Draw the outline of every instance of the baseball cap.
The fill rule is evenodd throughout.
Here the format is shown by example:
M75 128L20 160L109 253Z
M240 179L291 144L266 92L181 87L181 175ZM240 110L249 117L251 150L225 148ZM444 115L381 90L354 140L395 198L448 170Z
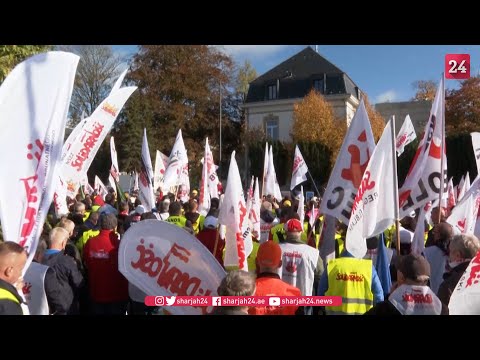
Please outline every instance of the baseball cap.
M284 229L285 227L286 232L302 232L303 230L301 222L297 219L294 218L289 220L285 223Z
M143 205L138 205L135 209L135 213L139 215L142 215L145 211L145 207L144 209Z
M415 281L421 276L426 276L430 277L430 265L424 257L420 255L409 254L401 257L398 263L397 269L407 278Z
M218 219L215 217L210 215L210 216L205 217L204 223L204 227L207 228L214 229L216 228L218 223Z
M257 259L259 265L265 267L277 267L281 260L282 255L282 251L280 247L276 242L272 241L266 241L259 246L256 259Z

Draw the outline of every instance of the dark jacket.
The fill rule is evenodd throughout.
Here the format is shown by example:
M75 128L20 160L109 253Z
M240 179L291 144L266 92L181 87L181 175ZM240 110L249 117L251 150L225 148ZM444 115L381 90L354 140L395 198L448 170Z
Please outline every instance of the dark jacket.
M398 315L402 315L390 301L386 300L386 301L381 302L376 305L364 314L365 315L378 315L383 316ZM449 314L448 309L442 302L442 308L440 316L441 315L447 315Z
M444 305L448 306L451 296L454 290L460 279L469 265L470 261L467 261L458 265L449 272L444 274L443 277L444 281L440 285L437 296L441 300Z
M18 302L17 304L14 300L6 299L0 297L0 315L23 315L23 311L20 304L23 302L15 287L5 281L0 279L0 288L9 292L17 298Z
M78 314L78 297L81 289L84 284L84 279L76 264L75 260L62 252L58 252L53 254L49 254L46 251L42 263L52 268L55 272L55 276L58 283L58 287L56 291L58 292L55 308L56 314ZM46 284L47 289L50 286Z

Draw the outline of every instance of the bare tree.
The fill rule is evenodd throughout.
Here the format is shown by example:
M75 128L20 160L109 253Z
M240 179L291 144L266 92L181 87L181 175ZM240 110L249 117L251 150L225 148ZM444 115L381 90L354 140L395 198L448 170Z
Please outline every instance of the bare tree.
M73 90L70 110L71 126L75 125L80 119L82 112L89 116L107 96L120 72L124 60L113 52L111 46L107 45L77 45L73 46L65 46L57 47L61 50L73 52L80 56L80 59L76 74L74 90Z

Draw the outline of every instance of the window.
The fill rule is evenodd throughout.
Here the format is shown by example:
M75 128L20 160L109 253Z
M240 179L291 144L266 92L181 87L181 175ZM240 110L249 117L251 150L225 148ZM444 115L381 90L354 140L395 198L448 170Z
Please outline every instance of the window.
M313 82L313 86L315 90L322 94L324 93L324 80L323 78L321 79L315 79Z
M273 140L278 140L279 138L279 122L278 117L276 117L271 115L264 119L265 123L265 129L266 137Z
M269 85L268 88L268 100L272 100L277 99L277 86L275 85Z

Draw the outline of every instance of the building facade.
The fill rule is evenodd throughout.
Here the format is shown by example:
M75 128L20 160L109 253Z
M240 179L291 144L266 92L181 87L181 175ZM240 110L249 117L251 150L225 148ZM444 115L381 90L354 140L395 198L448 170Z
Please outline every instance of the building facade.
M375 110L381 114L386 121L388 121L392 115L395 115L396 127L395 125L397 135L408 113L409 114L416 132L418 138L423 133L425 125L429 117L432 104L432 101L409 101L407 102L395 102L379 103L375 105Z

